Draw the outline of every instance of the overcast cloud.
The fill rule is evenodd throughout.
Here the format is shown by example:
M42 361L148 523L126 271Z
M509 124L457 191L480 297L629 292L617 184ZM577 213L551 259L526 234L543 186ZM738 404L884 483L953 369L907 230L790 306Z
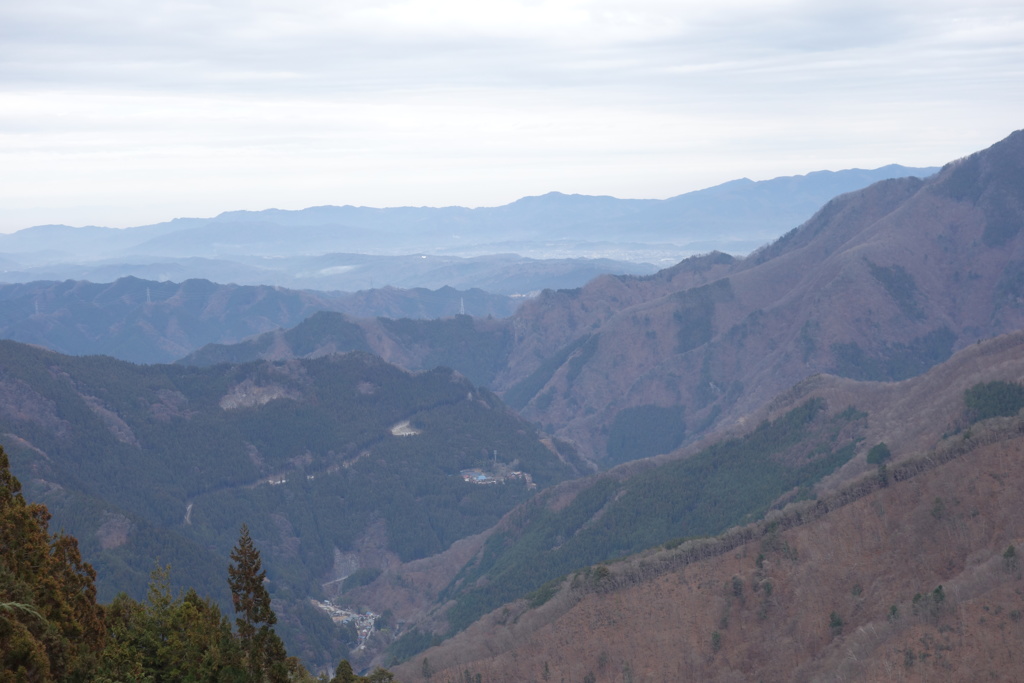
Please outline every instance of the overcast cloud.
M1017 1L722 1L594 0L338 2L259 1L0 0L0 231L53 222L126 226L237 209L296 208L323 204L492 206L551 190L630 197L666 197L743 176L760 179L824 169L938 164L987 146L1024 125L1024 4Z

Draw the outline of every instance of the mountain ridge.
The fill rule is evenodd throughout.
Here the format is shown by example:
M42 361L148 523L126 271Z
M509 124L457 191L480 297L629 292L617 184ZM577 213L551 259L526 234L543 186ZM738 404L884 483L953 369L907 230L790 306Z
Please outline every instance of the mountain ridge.
M523 304L511 321L530 335L530 344L514 349L506 370L492 385L502 394L513 392L560 349L588 335L598 340L586 358L576 355L551 369L524 403L523 415L552 426L557 435L578 442L589 457L601 457L603 438L594 438L620 409L643 404L687 406L687 425L724 424L813 373L827 372L867 379L898 379L919 373L972 342L1024 327L1024 311L1009 294L1018 286L1007 279L1021 269L1019 233L998 249L983 244L990 222L984 205L989 195L979 194L982 207L948 197L943 188L958 167L954 163L930 179L891 179L831 200L811 220L745 259L696 261L656 278L601 278L574 292L547 293ZM1024 134L1018 133L974 156L975 176L990 158L1005 158L1004 172L1015 178L1024 162ZM1021 185L1010 183L996 193L1002 213L1020 223L1024 214Z
M717 249L746 254L807 218L815 209L838 192L852 190L893 174L932 173L932 168L914 169L894 165L875 170L832 171L695 191L664 200L637 200L556 193L524 198L500 207L402 207L388 208L320 206L299 210L228 211L212 218L184 218L137 228L38 226L0 237L0 251L7 259L1 277L22 282L49 279L112 279L129 274L151 277L154 270L176 280L202 278L240 284L285 286L290 288L353 291L375 286L480 288L498 293L525 294L548 288L575 287L602 273L648 274L687 255ZM518 260L509 266L493 259L496 253L517 254Z
M319 311L336 311L371 320L378 316L401 318L438 318L456 316L464 308L486 319L490 316L505 317L518 305L518 300L477 290L461 291L448 287L433 291L424 289L400 290L389 288L353 293L298 291L266 286L221 285L205 280L186 280L182 283L160 282L128 276L107 284L76 281L0 284L0 337L35 344L72 355L103 354L138 363L171 363L207 344L238 342L263 332L294 326Z

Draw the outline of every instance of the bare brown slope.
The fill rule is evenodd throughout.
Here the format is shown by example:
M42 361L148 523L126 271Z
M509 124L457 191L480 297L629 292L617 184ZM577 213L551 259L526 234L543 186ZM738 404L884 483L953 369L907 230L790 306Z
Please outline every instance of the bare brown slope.
M816 373L829 372L860 379L899 379L917 375L970 343L1024 327L1024 156L1023 130L987 150L950 165L930 180L905 179L886 181L833 200L806 224L748 259L695 268L662 279L604 278L574 292L552 294L522 308L513 319L518 338L509 368L497 379L498 388L513 394L532 376L530 399L522 413L576 442L586 456L601 460L609 423L622 408L647 404L685 406L691 437L736 421L788 387ZM559 368L536 375L558 352L587 334L591 340L568 354Z
M753 680L892 680L927 681L1020 680L1024 673L1024 655L1018 646L1024 635L1024 585L1019 557L1008 549L1024 541L1024 510L1018 503L1024 480L1024 420L1008 417L949 440L927 457L892 466L887 487L874 478L824 501L799 503L763 523L732 532L717 541L697 541L576 575L544 606L530 611L522 602L494 612L460 637L424 653L437 681L461 680L466 669L488 682L546 680L582 681ZM398 670L401 680L422 681L422 656Z

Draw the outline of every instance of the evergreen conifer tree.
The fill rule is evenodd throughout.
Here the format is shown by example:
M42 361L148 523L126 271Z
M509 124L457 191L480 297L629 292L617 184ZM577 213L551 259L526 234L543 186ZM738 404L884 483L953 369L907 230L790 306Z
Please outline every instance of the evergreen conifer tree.
M237 631L245 659L250 682L270 681L288 681L287 656L283 644L272 628L276 621L276 616L272 609L270 596L264 584L266 573L263 569L260 555L251 538L247 525L242 525L238 542L231 554L232 563L229 567L229 581L234 609L240 615L236 619Z
M96 602L95 574L91 566L82 561L75 538L59 534L51 536L48 532L49 513L44 505L27 503L20 494L21 484L10 471L7 454L0 447L0 680L65 681L85 681L90 679L105 638L102 610Z

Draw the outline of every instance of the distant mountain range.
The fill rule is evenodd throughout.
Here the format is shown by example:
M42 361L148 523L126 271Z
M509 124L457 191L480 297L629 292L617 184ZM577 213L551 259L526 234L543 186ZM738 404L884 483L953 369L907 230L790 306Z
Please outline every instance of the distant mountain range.
M529 294L543 289L575 288L603 273L646 275L692 254L718 250L738 254L748 253L807 219L821 204L839 193L853 191L883 178L930 175L936 169L893 166L872 170L827 171L757 182L744 179L663 200L635 200L553 193L491 208L417 208L317 207L296 211L275 210L226 212L214 218L183 218L160 224L123 229L97 227L39 226L0 236L0 281L77 280L108 282L127 276L159 281L205 279L222 283L281 286L296 289L356 291L382 287L482 289L499 294Z
M460 291L447 287L436 290L384 288L353 293L297 291L267 286L220 285L206 280L187 280L179 284L126 277L109 284L97 284L83 281L40 281L22 284L0 285L0 337L37 345L71 355L103 354L138 363L171 363L205 345L234 343L263 332L295 326L318 311L339 311L373 320L376 315L388 318L443 318L469 312L481 318L510 316L521 300L478 290Z

